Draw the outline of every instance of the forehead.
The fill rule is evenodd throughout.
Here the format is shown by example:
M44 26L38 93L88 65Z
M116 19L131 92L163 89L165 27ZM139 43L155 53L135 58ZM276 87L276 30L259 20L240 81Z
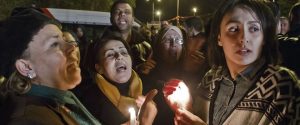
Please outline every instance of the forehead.
M102 50L105 51L113 49L116 49L125 48L124 44L120 41L118 40L108 40L106 44L104 45Z
M237 6L232 9L232 10L227 12L224 16L222 20L221 25L227 25L229 23L242 23L247 22L245 23L250 22L248 23L253 22L260 22L260 20L258 20L258 18L256 14L249 8L244 6Z
M167 31L165 35L164 34L164 38L167 37L174 36L178 36L182 37L181 34L172 29L168 31Z
M34 41L41 38L43 39L52 37L57 36L62 34L61 30L55 25L53 24L47 24L42 28L38 31L38 33L32 38L34 38L33 41Z
M120 3L116 5L115 10L132 10L131 6L127 3Z

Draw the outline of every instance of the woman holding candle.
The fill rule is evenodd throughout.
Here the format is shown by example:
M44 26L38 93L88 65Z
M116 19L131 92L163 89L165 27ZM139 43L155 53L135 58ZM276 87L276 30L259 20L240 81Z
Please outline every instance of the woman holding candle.
M225 124L236 125L234 124L268 125L297 124L296 121L299 121L299 100L299 90L297 78L294 72L278 65L279 61L279 57L276 38L276 23L271 11L263 2L252 0L234 0L230 1L225 1L216 12L213 20L209 40L209 61L213 68L207 73L198 87L198 96L193 104L194 112L197 116L186 110L179 109L175 109L178 115L175 120L180 124L205 124L216 125Z
M124 40L120 37L116 35L109 35L104 37L99 41L95 42L92 47L93 50L91 51L95 56L91 60L90 67L93 73L94 84L92 84L84 90L83 90L80 98L83 103L92 114L100 121L104 124L107 125L128 124L130 116L129 112L129 108L133 108L137 112L141 107L145 99L142 93L143 86L141 80L137 74L132 68L132 61L128 46ZM149 114L149 124L151 124L156 114L156 109L154 103L151 103L150 107L154 110L145 111ZM115 34L113 33L104 33L107 34Z

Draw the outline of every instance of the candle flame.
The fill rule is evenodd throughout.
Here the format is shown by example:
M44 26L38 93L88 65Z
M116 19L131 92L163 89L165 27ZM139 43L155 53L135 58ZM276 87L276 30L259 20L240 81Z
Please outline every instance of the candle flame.
M185 83L182 81L181 81L176 88L176 90L172 93L174 94L169 95L168 98L172 104L175 104L179 107L177 108L182 108L187 109L188 103L191 97L190 96L189 90Z

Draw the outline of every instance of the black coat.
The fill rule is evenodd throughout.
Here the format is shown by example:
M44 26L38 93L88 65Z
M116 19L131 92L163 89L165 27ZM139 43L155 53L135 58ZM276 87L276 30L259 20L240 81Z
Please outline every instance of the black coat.
M128 119L119 111L117 107L115 107L113 103L105 96L99 88L96 83L92 83L94 84L90 84L86 89L82 91L81 95L79 98L82 103L89 111L92 115L96 118L104 125L119 125L128 121L130 119Z

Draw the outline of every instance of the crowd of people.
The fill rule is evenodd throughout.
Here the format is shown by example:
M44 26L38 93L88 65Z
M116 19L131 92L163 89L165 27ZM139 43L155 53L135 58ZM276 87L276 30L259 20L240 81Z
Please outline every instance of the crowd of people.
M291 9L289 17L280 16L279 4L256 0L236 0L224 1L216 11L207 24L199 17L187 17L180 26L175 26L163 20L159 30L153 27L147 32L145 27L139 31L133 28L134 15L133 9L127 0L116 0L111 7L111 25L91 43L85 36L84 27L76 27L71 30L65 30L59 21L48 16L38 8L30 7L20 7L13 9L12 14L0 23L0 61L0 123L12 125L36 125L101 125L130 125L134 124L147 125L233 125L237 124L260 125L298 125L300 121L300 92L298 76L300 72L300 63L297 58L300 53L300 32L299 28L300 20L300 3L295 4ZM132 108L136 112L132 115L128 110Z

